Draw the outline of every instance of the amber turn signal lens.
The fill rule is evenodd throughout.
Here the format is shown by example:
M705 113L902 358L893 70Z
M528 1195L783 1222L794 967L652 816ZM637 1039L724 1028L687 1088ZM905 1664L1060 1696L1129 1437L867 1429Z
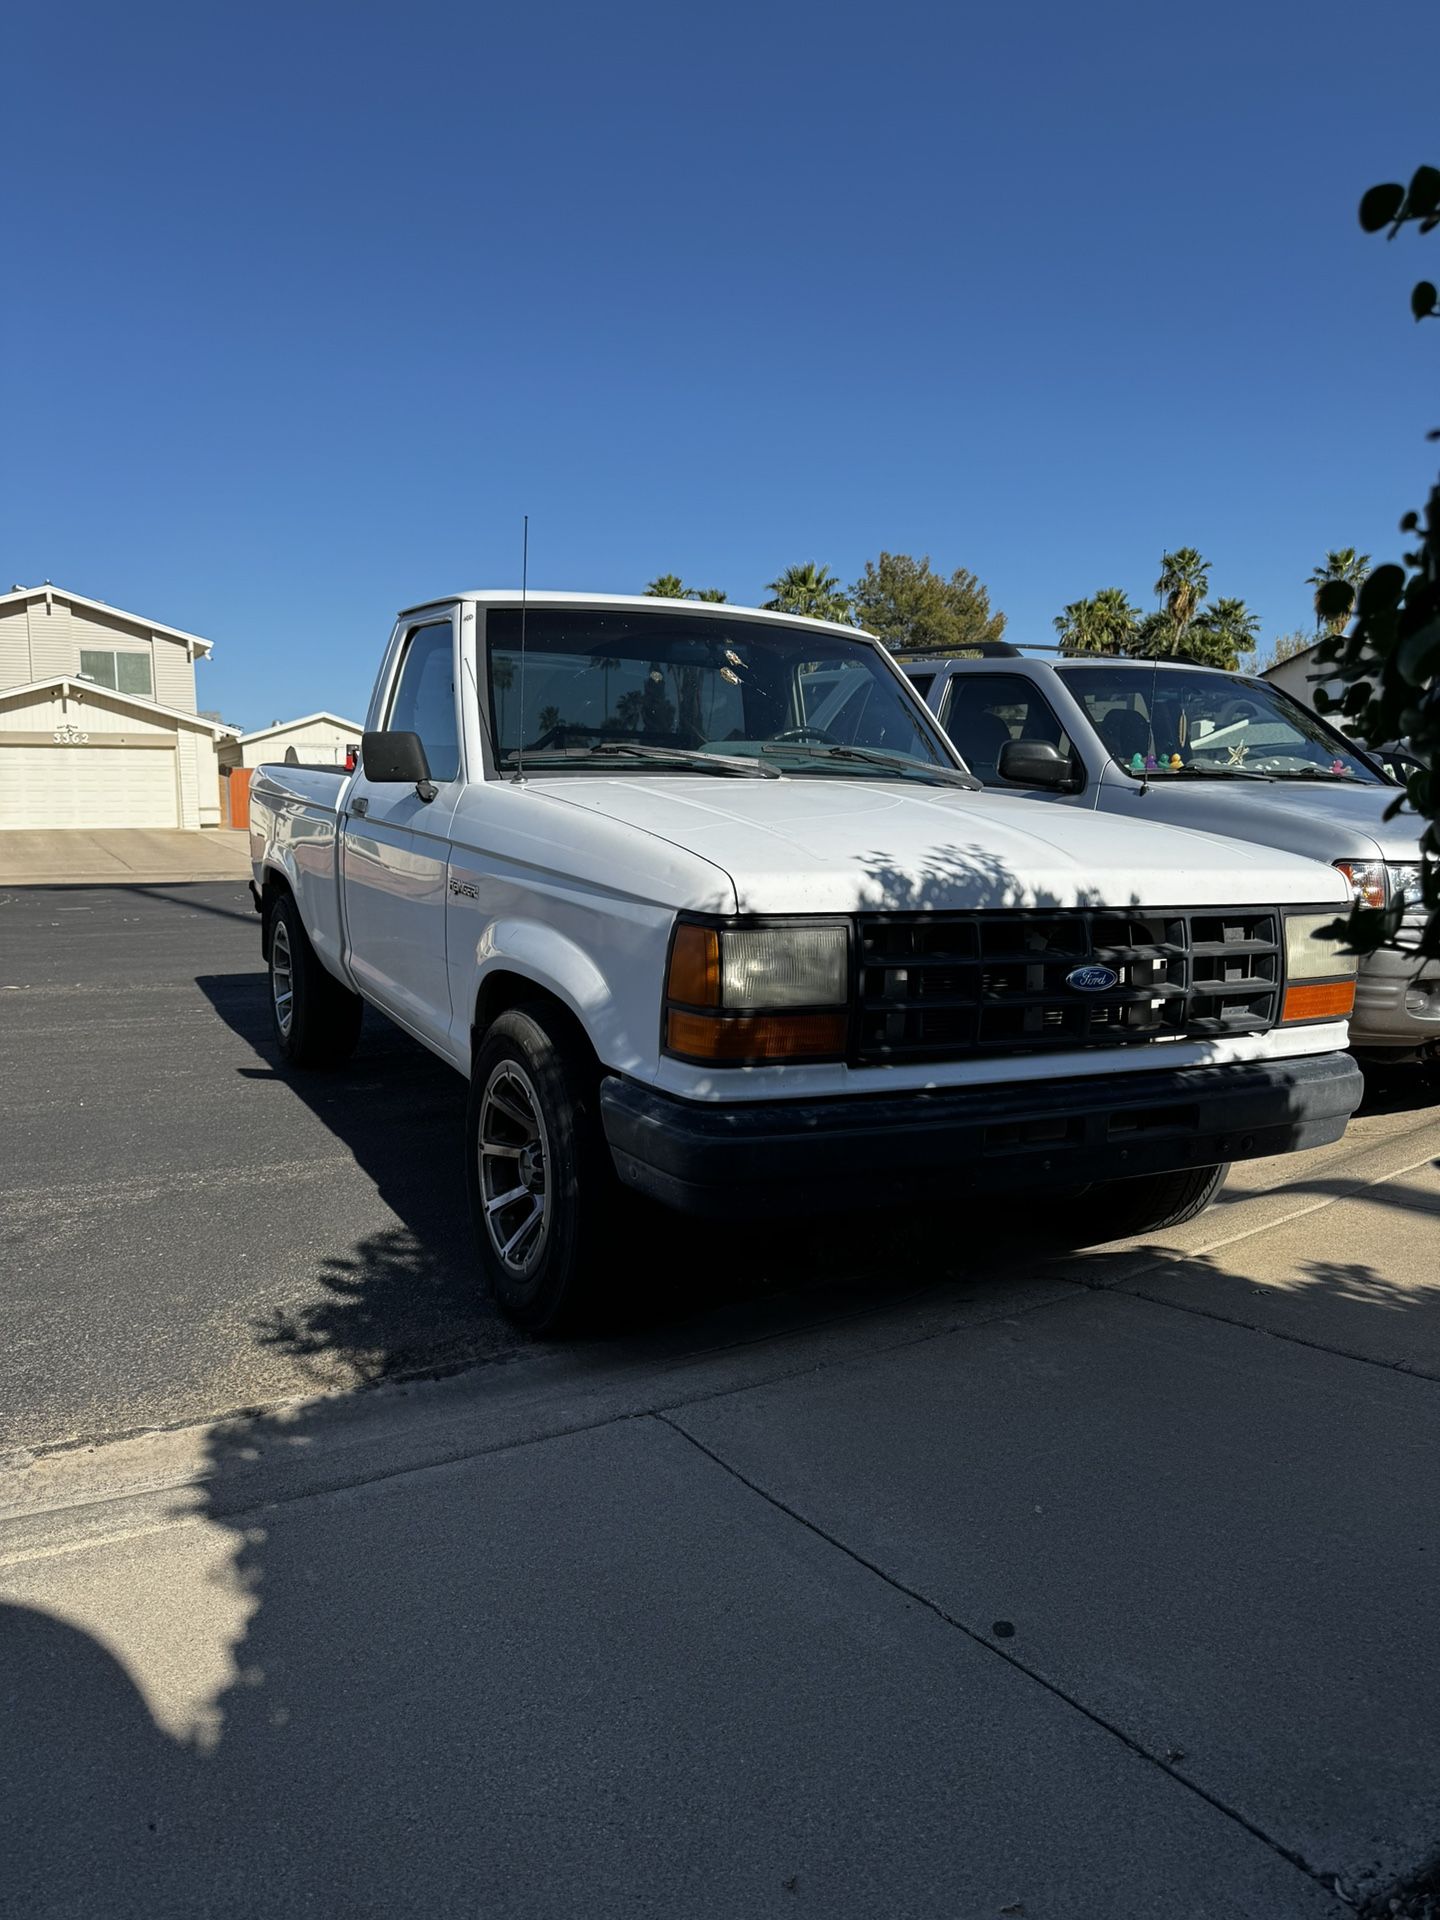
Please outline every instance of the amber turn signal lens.
M693 1006L714 1007L720 1003L720 961L718 933L713 928L683 923L676 927L671 950L666 999Z
M670 1053L693 1060L725 1062L788 1060L844 1056L847 1037L847 1017L844 1012L785 1015L746 1015L726 1017L689 1013L673 1008L667 1013L666 1046Z
M1356 985L1353 980L1290 986L1285 995L1282 1022L1345 1017L1353 1011Z

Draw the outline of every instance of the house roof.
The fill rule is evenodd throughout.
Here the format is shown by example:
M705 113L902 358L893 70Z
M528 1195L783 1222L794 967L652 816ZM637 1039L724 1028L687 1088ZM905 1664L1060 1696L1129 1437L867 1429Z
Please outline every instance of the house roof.
M1303 662L1309 660L1326 636L1322 636L1310 645L1263 669L1261 677L1269 677L1282 667L1288 666L1296 662Z
M239 738L242 743L249 743L276 734L297 730L317 722L328 722L358 735L363 731L363 722L357 722L327 710L322 710L296 719L273 722L267 727L240 734Z
M70 675L56 675L40 680L0 689L0 705L21 697L57 690L84 698L96 697L135 711L181 722L212 734L216 739L237 737L236 729L226 724L208 720L195 713L167 706L139 696L105 687L94 681Z
M202 655L210 655L214 644L205 638L71 591L49 582L35 587L17 587L0 596L0 611L7 606L23 604L41 598L51 601L58 600L69 606L84 608L132 625L148 633L172 640Z

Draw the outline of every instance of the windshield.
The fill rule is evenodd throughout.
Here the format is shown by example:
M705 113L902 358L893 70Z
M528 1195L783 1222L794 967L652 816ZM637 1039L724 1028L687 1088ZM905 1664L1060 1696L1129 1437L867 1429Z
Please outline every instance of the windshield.
M1156 776L1193 774L1357 782L1382 786L1381 779L1350 747L1344 737L1307 709L1269 684L1217 671L1119 663L1112 667L1062 667L1057 670L1087 714L1112 757L1131 774Z
M705 613L541 607L528 610L522 675L519 608L492 609L487 616L487 655L497 763L507 769L521 750L526 765L587 772L688 771L781 771L788 775L942 779L961 778L924 708L869 643L792 625L733 618L708 608Z

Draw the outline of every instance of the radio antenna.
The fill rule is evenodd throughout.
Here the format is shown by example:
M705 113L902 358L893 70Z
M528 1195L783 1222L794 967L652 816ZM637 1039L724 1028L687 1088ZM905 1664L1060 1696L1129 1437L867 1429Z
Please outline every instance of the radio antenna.
M523 781L523 741L525 725L526 643L526 631L528 584L528 513L522 520L522 580L521 603L519 715L519 735L517 739L517 781Z

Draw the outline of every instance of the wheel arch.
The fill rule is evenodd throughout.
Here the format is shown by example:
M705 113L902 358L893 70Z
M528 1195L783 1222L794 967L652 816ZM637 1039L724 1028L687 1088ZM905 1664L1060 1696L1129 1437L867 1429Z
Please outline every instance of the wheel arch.
M600 1062L580 1014L554 986L512 966L499 964L485 973L476 992L470 1034L471 1065L491 1026L505 1012L524 1007L542 1010L553 1038L566 1044L589 1071L599 1073Z

